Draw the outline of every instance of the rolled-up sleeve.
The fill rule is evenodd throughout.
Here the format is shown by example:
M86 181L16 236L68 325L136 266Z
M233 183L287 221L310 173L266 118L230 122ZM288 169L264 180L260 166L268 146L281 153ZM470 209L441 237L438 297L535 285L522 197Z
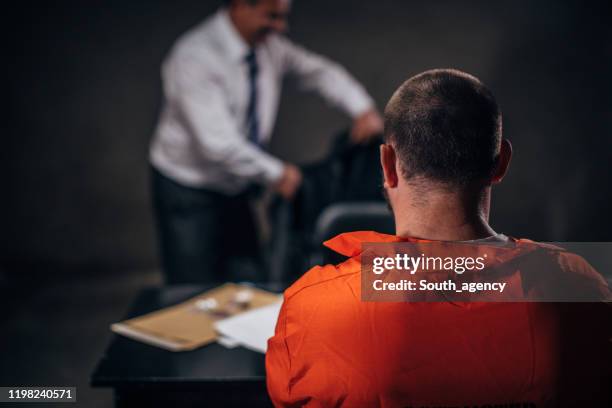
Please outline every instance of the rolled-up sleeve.
M177 107L185 122L195 137L196 146L207 161L220 167L233 176L266 184L272 183L280 179L283 169L283 163L244 138L241 134L237 123L231 114L227 95L222 79L213 69L209 69L196 58L187 56L170 61L164 69L164 88L166 97Z
M282 68L286 74L295 76L303 89L317 91L329 103L333 106L340 109L353 118L370 109L374 106L374 102L364 89L342 66L291 42L287 39L279 36L275 40L282 54Z

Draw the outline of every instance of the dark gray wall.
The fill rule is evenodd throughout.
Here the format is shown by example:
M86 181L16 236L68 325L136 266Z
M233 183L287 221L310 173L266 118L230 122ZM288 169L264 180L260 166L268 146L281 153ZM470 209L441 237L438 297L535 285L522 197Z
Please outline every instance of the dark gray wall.
M160 101L159 65L175 38L215 9L217 1L63 1L60 6L38 1L11 13L4 38L9 38L4 64L10 73L5 77L9 98L0 154L3 185L1 207L1 262L15 270L70 270L85 267L103 270L148 267L156 265L154 232L149 203L147 149ZM611 240L612 218L609 211L612 149L612 56L610 18L605 2L515 1L419 1L295 0L290 34L293 39L344 64L369 89L381 108L402 80L429 67L455 67L476 74L492 88L504 110L506 136L512 140L516 154L506 183L495 190L492 223L497 229L513 235L544 240ZM324 107L316 97L300 93L288 83L272 147L281 157L302 163L322 156L334 132L349 124L343 116Z

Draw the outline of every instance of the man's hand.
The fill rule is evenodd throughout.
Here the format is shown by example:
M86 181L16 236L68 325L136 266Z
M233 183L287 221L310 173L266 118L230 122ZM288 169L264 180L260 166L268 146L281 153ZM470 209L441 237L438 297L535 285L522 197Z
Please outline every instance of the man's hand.
M301 172L297 166L287 163L284 168L281 178L274 187L275 191L282 195L286 200L291 200L295 194L302 181L302 176Z
M351 139L353 142L358 144L367 142L368 140L377 135L382 134L383 130L383 122L382 118L376 109L371 109L358 116L354 121L351 131Z

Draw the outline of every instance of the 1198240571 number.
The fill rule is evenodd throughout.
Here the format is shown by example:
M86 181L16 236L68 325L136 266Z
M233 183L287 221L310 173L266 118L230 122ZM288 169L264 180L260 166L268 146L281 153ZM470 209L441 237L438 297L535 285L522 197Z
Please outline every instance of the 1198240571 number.
M47 400L56 401L60 400L67 401L75 401L75 391L74 387L68 387L64 388L58 387L57 388L53 387L0 387L4 389L5 392L2 399L6 398L7 400L16 402L20 400Z

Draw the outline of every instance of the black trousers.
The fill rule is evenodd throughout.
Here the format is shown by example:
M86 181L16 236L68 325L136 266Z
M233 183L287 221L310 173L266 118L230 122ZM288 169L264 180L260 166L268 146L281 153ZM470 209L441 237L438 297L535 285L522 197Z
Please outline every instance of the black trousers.
M249 203L252 194L244 193L232 196L201 188L190 188L179 184L152 169L152 193L157 221L160 255L166 284L197 283L208 283L230 281L262 281L262 256L253 212Z

